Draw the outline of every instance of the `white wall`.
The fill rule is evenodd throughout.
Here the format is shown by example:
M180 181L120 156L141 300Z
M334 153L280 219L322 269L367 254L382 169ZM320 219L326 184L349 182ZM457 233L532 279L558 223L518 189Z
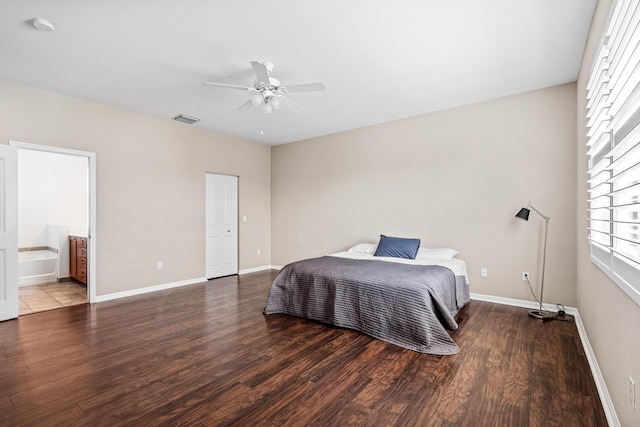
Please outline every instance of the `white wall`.
M19 149L18 155L19 217L19 248L42 246L50 246L47 225L67 225L73 234L86 235L88 227L88 162L86 158L31 150Z

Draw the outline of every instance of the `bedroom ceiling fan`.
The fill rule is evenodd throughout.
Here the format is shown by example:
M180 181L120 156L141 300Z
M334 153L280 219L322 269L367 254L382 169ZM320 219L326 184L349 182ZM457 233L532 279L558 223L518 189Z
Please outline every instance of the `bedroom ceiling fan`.
M324 84L319 82L286 86L282 86L279 80L269 75L273 69L273 64L264 62L254 61L250 61L256 77L253 87L213 82L204 82L205 85L209 85L252 92L256 92L248 101L241 105L238 109L242 111L248 110L255 106L262 106L264 112L271 113L274 109L277 110L284 106L294 111L300 111L305 110L305 107L289 98L285 94L297 92L304 92L323 91L327 88Z

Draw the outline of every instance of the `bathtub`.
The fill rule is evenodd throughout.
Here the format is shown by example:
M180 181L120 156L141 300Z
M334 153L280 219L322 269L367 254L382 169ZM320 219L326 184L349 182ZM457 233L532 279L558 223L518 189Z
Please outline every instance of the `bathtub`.
M36 250L34 251L24 251L18 252L18 286L22 286L55 282L57 281L57 263L58 253L47 250Z

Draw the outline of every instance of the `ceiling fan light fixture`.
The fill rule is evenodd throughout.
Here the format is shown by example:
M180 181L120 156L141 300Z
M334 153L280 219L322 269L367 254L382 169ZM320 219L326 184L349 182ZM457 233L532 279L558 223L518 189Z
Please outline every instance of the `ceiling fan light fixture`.
M262 106L262 111L268 114L273 112L273 110L278 110L283 106L297 112L305 110L305 107L285 96L290 92L310 92L323 91L327 88L322 82L292 85L288 88L281 85L279 80L269 75L273 69L273 64L257 61L250 61L255 77L253 86L247 86L232 84L206 81L204 84L230 89L252 92L252 96L241 105L237 110L244 111L249 111L252 107Z
M253 105L257 106L263 103L263 98L262 94L258 93L259 94L256 94L251 97L251 101Z

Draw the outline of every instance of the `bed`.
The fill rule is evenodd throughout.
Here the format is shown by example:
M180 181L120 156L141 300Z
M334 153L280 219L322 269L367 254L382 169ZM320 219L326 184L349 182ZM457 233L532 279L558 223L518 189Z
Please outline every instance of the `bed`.
M457 252L450 249L421 249L417 247L413 258L377 253L382 241L378 244L359 244L346 251L291 263L282 268L271 286L264 311L265 315L281 313L297 316L341 327L357 330L373 337L417 352L441 355L455 354L460 350L447 331L456 330L458 326L454 317L469 301L468 280L465 262L454 257Z

